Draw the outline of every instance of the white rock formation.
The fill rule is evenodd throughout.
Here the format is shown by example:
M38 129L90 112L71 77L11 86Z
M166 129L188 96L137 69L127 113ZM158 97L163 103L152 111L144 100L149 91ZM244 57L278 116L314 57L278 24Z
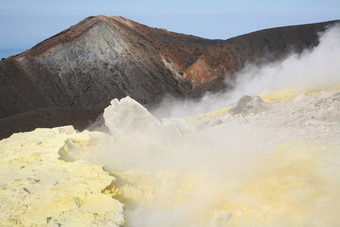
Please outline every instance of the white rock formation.
M129 97L126 97L120 100L116 99L112 100L109 107L105 108L103 116L104 116L106 126L109 128L111 135L115 137L124 136L128 134L138 134L143 135L144 133L155 134L161 130L161 123L148 112L144 107L134 100Z

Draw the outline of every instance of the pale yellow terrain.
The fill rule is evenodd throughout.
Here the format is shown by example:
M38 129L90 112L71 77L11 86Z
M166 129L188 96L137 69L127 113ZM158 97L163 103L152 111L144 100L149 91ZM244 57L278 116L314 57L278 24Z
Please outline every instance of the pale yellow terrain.
M177 172L162 171L152 172L130 171L122 173L114 173L118 180L112 187L107 189L106 193L110 194L127 204L127 212L132 212L137 207L142 207L146 210L146 214L163 210L169 213L184 209L182 216L177 220L165 219L163 225L170 226L174 223L179 226L325 226L336 226L340 225L338 214L340 210L340 181L339 148L326 147L317 145L306 141L293 141L276 146L272 154L267 155L251 163L251 172L236 178L232 178L224 182L217 182L213 175L200 171L181 174ZM133 218L147 219L142 212L140 217L133 216ZM135 221L128 218L128 223Z
M120 226L125 223L123 212L123 204L109 196L101 192L104 188L112 183L115 179L104 171L102 167L85 161L67 162L60 160L60 154L71 149L81 149L92 145L102 134L90 132L78 133L70 126L51 129L37 129L31 132L14 134L9 138L0 141L0 226Z
M334 85L334 86L322 89L318 89L308 90L295 86L287 87L279 89L274 91L268 92L263 92L258 95L266 102L272 103L273 102L288 101L292 101L299 95L304 95L308 96L315 95L319 95L322 93L329 91L338 90L340 89L340 85Z

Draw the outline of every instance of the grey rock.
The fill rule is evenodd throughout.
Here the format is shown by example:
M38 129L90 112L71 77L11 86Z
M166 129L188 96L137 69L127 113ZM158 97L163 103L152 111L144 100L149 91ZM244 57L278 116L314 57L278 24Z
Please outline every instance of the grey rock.
M264 102L259 96L253 96L255 97L247 96L248 95L244 96L236 103L229 109L228 113L231 115L247 115L260 113L264 112L269 108L269 104Z

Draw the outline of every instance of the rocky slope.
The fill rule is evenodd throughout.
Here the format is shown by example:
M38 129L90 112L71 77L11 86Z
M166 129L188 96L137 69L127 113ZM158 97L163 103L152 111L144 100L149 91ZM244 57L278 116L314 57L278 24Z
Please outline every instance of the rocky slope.
M215 91L227 86L221 81L226 78L232 79L235 72L239 70L248 62L256 63L268 60L272 61L284 56L293 51L301 52L304 48L308 48L318 44L318 34L335 21L315 24L287 27L265 30L226 40L209 40L187 35L175 33L162 29L151 28L121 17L96 16L87 18L66 30L38 44L29 50L0 62L0 118L2 118L29 111L49 108L74 109L75 113L80 109L92 109L100 112L114 98L129 96L144 104L158 102L165 93L175 97L196 96L207 90ZM90 113L88 119L84 118L85 122L93 117Z

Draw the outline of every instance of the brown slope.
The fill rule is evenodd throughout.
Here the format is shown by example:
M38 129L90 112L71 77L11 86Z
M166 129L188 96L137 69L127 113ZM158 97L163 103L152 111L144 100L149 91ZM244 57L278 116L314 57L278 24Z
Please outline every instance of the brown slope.
M199 37L172 32L165 29L153 28L149 27L127 19L122 17L116 17L115 19L126 25L138 33L155 47L160 54L164 58L175 67L178 72L181 73L189 66L199 58L204 52L212 47L217 44L221 42L221 40L214 40L204 39ZM110 19L113 20L113 18L106 17L106 19Z
M239 55L239 59L243 66L248 62L258 64L268 61L274 61L282 58L292 53L301 53L303 50L313 48L319 44L319 34L324 31L329 27L340 22L338 20L309 24L282 27L262 30L239 36L226 40L226 42L234 47Z
M130 32L137 32L143 40L147 40L155 49L161 58L164 65L172 71L174 77L179 79L181 82L184 78L190 85L184 93L193 96L198 96L203 92L207 90L217 90L222 87L223 83L218 79L224 78L227 73L233 74L240 65L233 57L235 55L233 47L228 44L223 44L223 40L209 40L194 36L171 32L170 32L165 29L152 28L127 19L122 17L104 17L100 16L109 26L113 22L119 21L126 29L130 29ZM208 59L209 68L213 75L207 79L205 74L194 74L198 77L200 77L199 81L204 81L201 83L196 83L196 80L191 80L189 76L185 76L195 62L202 58L204 59ZM206 83L211 81L216 79L215 83Z
M227 75L233 74L236 70L240 68L240 62L233 57L236 56L235 48L221 40L210 40L178 33L170 32L164 29L159 29L151 28L123 18L120 18L124 21L129 21L129 24L140 33L153 44L159 53L165 58L167 63L176 70L178 74L179 74L189 82L193 91L198 90L198 92L205 91L204 86L200 86L210 81L217 79L217 82L220 83L219 79L223 78ZM218 85L215 89L213 85L212 90L220 88Z

